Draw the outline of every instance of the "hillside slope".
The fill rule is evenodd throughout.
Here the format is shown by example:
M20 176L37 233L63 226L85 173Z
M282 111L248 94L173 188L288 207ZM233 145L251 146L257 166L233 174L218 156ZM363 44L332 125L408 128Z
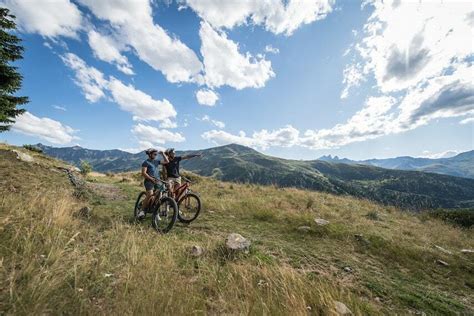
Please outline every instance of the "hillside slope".
M168 235L158 235L151 229L149 221L136 225L129 220L135 198L142 189L138 174L130 173L85 178L87 186L79 192L70 185L63 163L31 152L35 162L20 161L10 147L0 146L1 246L2 265L0 281L0 314L47 314L59 311L65 314L246 314L336 315L336 301L343 303L356 315L403 314L470 314L474 312L474 267L472 253L461 253L461 249L474 249L474 231L454 227L425 215L415 215L362 200L325 193L241 184L223 183L214 179L195 177L194 189L201 193L204 209L197 221L189 226L176 225ZM252 242L249 254L230 255L223 246L225 237L232 232L240 233ZM204 247L204 255L197 257L190 256L189 248L195 245ZM80 217L78 210L84 206L90 206L93 212L89 218ZM323 218L330 222L325 226L316 226L314 218Z
M184 161L183 167L200 175L213 177L220 180L246 183L265 184L272 184L283 187L295 187L340 194L346 194L358 197L367 198L387 204L414 209L445 207L445 208L474 207L474 179L470 179L427 173L384 169L371 166L331 163L319 160L311 161L288 160L265 155L247 147L232 144L198 151L203 154L203 158ZM55 148L39 145L46 154L77 164L83 159L89 161L97 171L124 171L137 170L144 159L144 153L134 154L117 151L104 151L90 150L79 147L65 148ZM197 153L195 151L186 151L177 154Z

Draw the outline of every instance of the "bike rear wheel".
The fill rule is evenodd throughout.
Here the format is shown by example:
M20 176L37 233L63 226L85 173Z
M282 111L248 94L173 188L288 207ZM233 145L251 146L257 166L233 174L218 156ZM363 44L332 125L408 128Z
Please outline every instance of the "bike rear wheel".
M138 214L142 208L142 205L144 200L146 196L146 192L141 192L138 196L138 197L135 204L133 216L135 220L138 220L137 215L138 217Z
M174 199L167 197L163 197L153 206L152 225L155 230L160 233L167 233L173 226L176 221L178 214L178 207Z
M183 198L179 200L178 205L179 210L178 217L180 222L188 224L195 220L198 217L201 210L201 201L198 195L194 193L187 193Z

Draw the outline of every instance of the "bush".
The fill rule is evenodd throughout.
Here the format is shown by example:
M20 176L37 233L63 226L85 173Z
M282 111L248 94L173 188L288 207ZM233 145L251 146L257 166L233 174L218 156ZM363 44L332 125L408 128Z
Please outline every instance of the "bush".
M81 174L86 175L92 171L92 167L88 161L82 160L80 166L80 170Z
M365 215L368 219L378 221L382 220L379 214L376 210L372 210L370 211Z
M22 148L28 149L26 150L32 151L38 153L43 153L43 150L42 149L37 147L33 145L26 144L22 146L24 147Z
M438 218L450 223L466 228L470 228L474 226L474 209L448 209L450 210L442 209L432 211L427 212L431 217Z

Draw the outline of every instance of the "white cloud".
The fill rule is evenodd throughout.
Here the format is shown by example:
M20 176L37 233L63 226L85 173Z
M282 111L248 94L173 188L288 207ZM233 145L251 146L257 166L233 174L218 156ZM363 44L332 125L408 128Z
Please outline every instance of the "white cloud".
M262 58L253 57L248 51L245 55L240 54L238 44L227 38L227 36L224 32L214 30L207 22L201 22L201 27L199 32L202 43L201 49L205 70L205 81L208 86L213 87L219 87L223 85L228 85L237 89L241 89L249 87L259 88L264 86L267 80L275 75L271 67L271 62Z
M390 112L396 102L396 98L383 96L381 97L372 97L367 100L365 106L346 122L335 126L329 129L311 130L307 130L304 134L299 143L302 146L314 149L320 149L338 147L354 142L363 141L381 136L390 133L394 127L393 121L394 117Z
M130 46L139 58L156 70L161 71L169 82L201 82L201 78L202 64L194 52L173 35L169 35L162 27L154 23L152 13L152 8L149 0L138 0L134 1L116 0L107 1L85 0L80 0L80 2L88 7L97 18L109 22L111 27L114 31L114 38L121 41L121 47Z
M52 105L53 108L61 111L67 111L67 109L65 107L57 105Z
M468 66L462 65L451 74L440 76L430 80L426 85L422 85L410 90L403 99L399 106L400 114L397 119L398 131L402 131L415 128L419 126L424 125L434 119L469 115L474 112L474 82L471 77L474 72L474 66Z
M141 91L136 89L131 85L125 85L120 81L113 77L111 77L108 85L108 89L111 94L113 100L119 105L122 110L132 113L134 120L149 121L165 121L176 116L176 112L172 104L167 99L159 100L155 100L149 95Z
M441 152L433 153L429 151L423 151L423 155L419 157L424 158L437 159L444 158L448 158L453 157L461 153L461 151L455 150L448 150Z
M222 145L231 143L235 143L250 147L263 149L264 150L270 147L276 146L285 147L291 147L298 144L299 140L299 132L289 124L285 127L277 130L270 131L264 130L254 132L252 136L247 136L245 132L241 131L236 135L220 130L214 130L208 131L202 134L201 137L218 145Z
M205 115L199 120L206 122L208 122L220 129L221 129L225 128L225 124L224 122L212 119L207 115Z
M390 134L402 133L427 124L434 120L441 118L469 116L474 112L474 84L472 80L473 66L462 65L452 73L431 79L427 84L420 85L410 90L398 100L391 96L372 97L368 99L363 109L358 112L345 123L336 125L332 128L314 131L310 130L306 132L300 143L301 145L316 149L338 147L351 143L371 139Z
M67 53L61 56L61 58L65 64L75 72L75 77L74 82L80 87L84 94L87 100L91 102L96 102L105 96L104 91L103 91L106 87L107 81L104 77L103 73L93 67L88 66L83 60L76 55L71 53Z
M171 142L176 143L185 141L185 137L178 132L174 133L164 129L159 129L152 126L146 125L140 123L132 127L131 133L136 136L142 149L156 146Z
M445 117L470 116L474 111L474 83L471 75L474 71L473 66L468 67L464 66L458 69L449 75L441 76L431 80L428 85L423 85L413 89L408 93L398 99L388 95L368 98L363 108L356 113L344 123L338 124L331 128L316 130L306 130L301 136L299 131L290 126L269 132L265 130L254 132L250 138L243 131L238 135L233 135L223 131L211 131L204 133L201 137L219 144L234 142L255 148L284 147L298 146L315 149L337 148L351 143L364 141L380 137L385 135L401 133L427 124L433 120ZM471 117L467 117L466 123L471 122Z
M110 93L110 98L123 110L132 113L134 120L147 121L161 121L169 126L171 123L169 120L177 115L176 111L171 103L167 99L159 100L153 99L151 96L129 84L128 86L112 76L107 80L101 72L95 68L87 65L84 61L76 55L71 53L67 53L61 57L65 64L75 72L75 82L82 90L87 100L91 102L97 102L102 98L106 97L106 92Z
M16 17L20 29L26 32L39 34L46 37L54 37L58 36L77 37L77 31L81 29L83 20L79 10L70 0L41 1L1 0L0 5L9 8Z
M253 24L262 25L268 30L276 34L284 34L288 36L301 26L324 18L332 9L333 0L291 0L287 1L275 0L264 1L258 0L227 1L211 0L187 0L186 3L190 7L203 19L216 28L224 27L229 28L239 25L245 24L249 19Z
M348 143L411 130L440 118L470 116L474 111L473 53L470 39L474 22L474 13L470 4L466 2L430 1L417 2L411 1L384 1L374 0L369 2L374 8L374 12L364 27L364 32L361 41L355 44L353 51L357 52L352 63L346 66L343 75L344 88L340 98L346 98L351 87L357 86L371 76L375 78L377 94L382 93L388 98L396 96L398 101L386 112L377 114L374 120L362 121L355 125L361 113L368 109L368 104L344 124L339 124L330 129L306 132L309 137L309 145L313 148L340 146Z
M220 130L211 130L203 133L201 136L204 139L212 142L217 145L223 145L227 144L234 143L254 148L263 147L259 141L251 137L246 136L245 132L241 131L240 130L239 135L234 135L230 133Z
M364 76L361 69L361 64L357 63L358 64L353 64L346 66L346 67L343 71L343 83L345 86L341 94L341 99L344 99L348 97L349 93L349 89L354 86L358 86L361 82L365 80Z
M460 124L467 124L474 123L474 116L470 116L472 117L468 117L460 121Z
M265 52L276 54L280 53L279 52L279 49L274 47L271 45L266 45L265 48Z
M130 75L134 74L132 67L129 62L126 56L121 55L121 51L125 48L120 46L118 42L110 36L103 35L91 29L88 34L89 45L93 51L94 55L99 59L109 63L115 64L118 70L119 70L126 74Z
M12 125L11 130L23 134L40 138L55 144L65 144L69 143L73 140L79 138L73 135L76 131L66 125L64 125L60 122L46 117L40 118L28 112L26 112L15 118L15 123Z
M254 133L252 137L257 140L258 140L264 144L262 147L264 149L271 146L284 147L291 147L298 144L299 140L299 131L290 125L284 127L276 130L271 131L267 131L266 129Z
M196 92L196 98L199 104L204 105L210 106L214 106L217 101L219 97L217 93L209 89L201 89Z
M472 55L472 41L466 40L472 37L473 18L471 2L429 1L384 1L374 0L369 2L374 6L374 12L364 27L365 36L355 47L363 61L363 67L357 67L360 76L374 75L379 89L383 92L399 91L416 86L421 83L443 74L450 68L457 68L467 57ZM351 79L345 79L347 86L356 85L360 80L354 83ZM355 77L354 72L348 71L346 76Z
M177 122L167 118L167 119L162 120L160 124L160 128L177 128L178 126Z

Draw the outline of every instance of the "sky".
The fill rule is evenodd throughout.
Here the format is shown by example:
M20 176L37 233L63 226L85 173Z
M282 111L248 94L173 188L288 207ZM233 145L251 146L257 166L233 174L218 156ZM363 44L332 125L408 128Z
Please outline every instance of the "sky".
M474 6L471 1L423 0L410 1L256 0L184 0L176 1L130 0L0 0L0 5L8 8L16 17L19 36L25 49L24 58L15 64L24 77L22 89L17 94L29 97L30 101L9 132L0 134L0 140L11 144L42 143L59 147L76 145L94 149L119 149L135 152L148 148L200 149L233 143L249 146L269 155L294 159L314 159L328 154L355 159L383 158L408 155L419 157L443 157L474 149Z

